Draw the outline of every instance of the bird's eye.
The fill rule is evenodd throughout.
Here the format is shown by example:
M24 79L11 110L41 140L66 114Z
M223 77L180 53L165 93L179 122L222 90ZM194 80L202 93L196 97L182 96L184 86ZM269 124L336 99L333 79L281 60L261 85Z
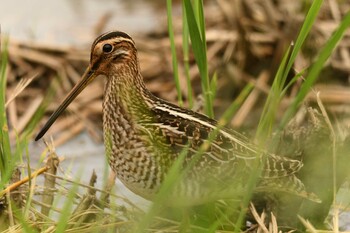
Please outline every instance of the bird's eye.
M102 49L104 53L109 53L113 50L113 46L110 44L104 44Z

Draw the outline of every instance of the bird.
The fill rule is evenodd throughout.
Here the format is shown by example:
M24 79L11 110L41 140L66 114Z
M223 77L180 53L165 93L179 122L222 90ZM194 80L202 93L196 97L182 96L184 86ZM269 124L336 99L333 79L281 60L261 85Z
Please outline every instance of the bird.
M186 171L168 194L170 203L188 205L199 205L211 201L244 195L251 174L258 172L255 191L277 192L282 191L314 201L318 201L317 197L312 193L307 192L303 184L296 175L303 165L301 161L278 155L262 150L242 134L226 127L218 127L218 121L208 117L203 114L175 105L156 96L147 89L140 69L136 45L134 41L127 33L120 31L111 31L101 35L94 40L91 47L90 63L82 77L52 114L34 140L39 141L59 116L78 95L96 78L105 78L105 86L102 106L103 116L103 130L105 149L110 167L125 186L136 194L151 201L155 198L174 163L184 154L180 169ZM215 132L215 138L209 138Z

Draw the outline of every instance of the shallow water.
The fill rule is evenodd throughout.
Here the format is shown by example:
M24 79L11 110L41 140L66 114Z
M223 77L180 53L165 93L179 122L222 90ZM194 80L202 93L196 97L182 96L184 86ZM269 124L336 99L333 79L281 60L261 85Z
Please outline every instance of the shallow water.
M97 176L97 182L95 187L102 188L105 171L110 170L105 157L104 145L95 143L89 136L87 133L84 132L56 149L56 153L59 157L65 159L60 163L60 167L58 170L58 175L65 177L69 177L74 180L80 176L79 182L86 184L88 184L93 171L95 171ZM115 187L114 193L119 196L126 198L141 208L146 209L149 205L150 202L136 195L130 191L118 180L117 181ZM45 146L42 140L35 142L31 142L29 148L31 159L31 167L34 168L42 167L44 165L38 163L41 153ZM42 178L37 180L39 183L43 182ZM86 192L82 190L82 194ZM118 204L126 204L122 202Z
M1 31L17 39L54 44L74 44L91 42L91 36L94 36L94 29L99 20L105 15L109 13L110 17L104 29L109 30L115 29L126 31L129 33L144 32L156 27L161 13L157 9L157 5L151 1L143 1L139 0L133 1L111 0L62 0L56 1L34 0L1 0L0 15Z

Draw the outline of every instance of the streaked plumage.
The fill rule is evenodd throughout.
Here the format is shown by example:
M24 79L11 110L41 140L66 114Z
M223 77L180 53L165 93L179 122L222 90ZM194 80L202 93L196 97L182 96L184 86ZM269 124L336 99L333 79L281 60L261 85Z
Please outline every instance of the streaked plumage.
M103 119L104 139L110 166L116 173L118 177L129 189L143 197L151 199L158 190L171 166L184 148L189 148L184 163L184 168L190 163L201 145L207 140L209 134L217 128L217 121L195 112L174 105L156 97L146 89L139 67L136 48L132 38L123 32L113 31L102 35L95 40L91 49L91 59L90 64L82 79L68 95L59 108L53 114L36 139L42 137L58 116L83 89L96 77L101 75L106 77L103 105ZM244 194L244 187L258 160L262 169L258 183L257 190L271 190L278 189L309 198L315 198L310 194L306 193L303 185L294 174L303 166L301 162L261 151L246 138L238 133L228 129L221 129L216 137L182 180L174 188L173 197L168 197L172 200L190 200L189 204L197 204L216 199L225 198Z

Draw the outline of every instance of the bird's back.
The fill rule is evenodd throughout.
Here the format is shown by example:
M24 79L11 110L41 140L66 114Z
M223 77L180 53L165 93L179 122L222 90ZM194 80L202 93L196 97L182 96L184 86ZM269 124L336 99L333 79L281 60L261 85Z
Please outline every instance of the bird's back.
M152 107L144 112L149 116L138 118L135 123L139 135L148 151L148 156L154 160L153 165L162 175L154 173L159 178L149 177L158 183L152 187L157 190L163 182L165 175L184 149L186 153L182 168L187 169L186 174L178 186L177 197L182 195L184 199L191 198L200 202L209 199L218 199L244 192L244 188L249 178L254 172L258 172L258 178L270 181L261 183L260 189L264 190L271 189L275 180L286 179L282 182L276 182L279 188L284 189L280 185L288 180L296 180L298 188L301 183L294 175L302 166L301 162L269 153L259 149L240 133L224 128L218 129L218 122L206 116L161 100L151 95ZM294 191L295 187L290 186L290 188L285 187L284 190Z

